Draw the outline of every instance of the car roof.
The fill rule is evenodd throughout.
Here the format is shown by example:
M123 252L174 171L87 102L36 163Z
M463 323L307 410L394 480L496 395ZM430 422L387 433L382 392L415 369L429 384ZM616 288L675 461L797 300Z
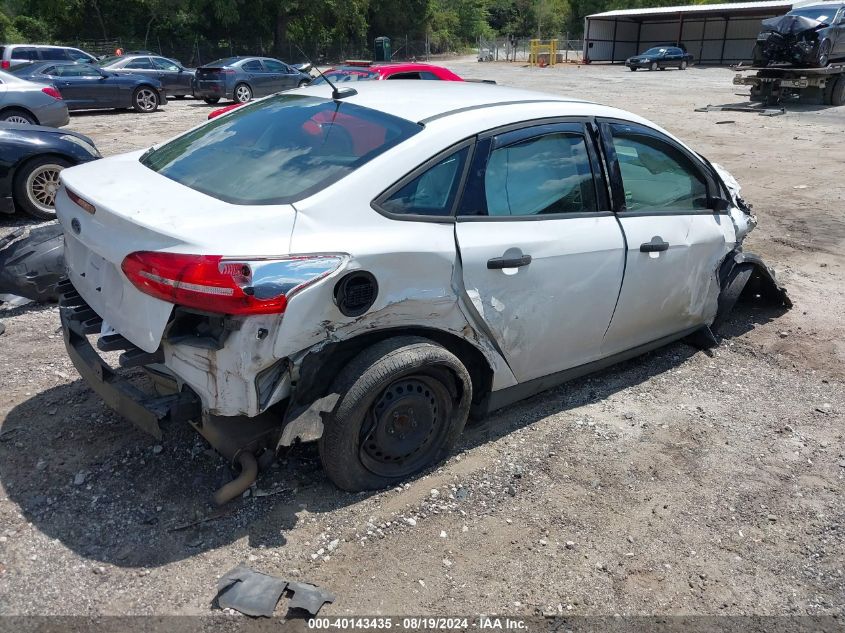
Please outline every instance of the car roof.
M355 82L357 94L343 98L343 102L348 102L416 122L420 122L474 109L501 106L520 103L555 102L587 102L569 97L488 84L468 82L398 80L386 82ZM304 94L326 97L331 96L331 88L324 84L299 89Z
M793 11L807 9L828 8L839 9L845 6L845 3L839 2L817 2L819 3L805 4L795 6L790 10Z

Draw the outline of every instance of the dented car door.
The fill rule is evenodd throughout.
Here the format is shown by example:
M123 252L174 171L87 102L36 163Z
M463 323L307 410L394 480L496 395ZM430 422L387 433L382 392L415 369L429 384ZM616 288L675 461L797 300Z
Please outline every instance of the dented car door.
M737 240L727 209L717 211L708 207L718 207L719 199L716 184L698 159L667 137L654 130L631 123L602 122L601 130L610 165L615 205L627 244L625 273L617 307L602 346L602 355L610 355L708 324L715 317L719 288L716 271Z
M609 324L622 279L624 260L624 245L621 230L609 206L597 156L583 122L537 125L489 136L478 141L455 225L468 307L500 349L518 380L525 381L590 362L598 357L602 338Z

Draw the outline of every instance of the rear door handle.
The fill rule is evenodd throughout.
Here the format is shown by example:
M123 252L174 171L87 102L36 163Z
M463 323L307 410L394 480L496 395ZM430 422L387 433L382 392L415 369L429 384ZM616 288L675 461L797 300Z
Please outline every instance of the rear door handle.
M669 249L669 243L664 241L660 236L654 236L650 242L642 243L640 246L640 252L646 253L661 252L665 251Z
M498 257L487 260L487 268L493 270L498 269L515 268L529 265L531 263L532 259L531 255L523 255L515 257Z

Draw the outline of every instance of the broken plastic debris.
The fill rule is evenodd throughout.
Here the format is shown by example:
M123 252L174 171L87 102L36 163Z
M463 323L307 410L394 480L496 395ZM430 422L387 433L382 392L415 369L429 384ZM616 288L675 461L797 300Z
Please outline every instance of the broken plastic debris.
M335 596L329 592L308 583L289 581L249 569L243 566L237 566L223 576L218 583L217 601L220 608L230 608L252 617L271 617L280 598L286 590L291 593L289 609L303 609L315 616L325 603L335 602Z

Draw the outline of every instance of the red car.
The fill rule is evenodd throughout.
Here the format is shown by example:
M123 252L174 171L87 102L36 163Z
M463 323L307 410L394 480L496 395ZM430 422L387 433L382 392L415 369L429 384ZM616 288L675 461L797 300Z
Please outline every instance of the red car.
M424 80L464 81L461 77L443 67L422 63L376 63L365 61L347 61L344 65L327 70L324 74L334 83L342 83L359 81L397 79ZM243 104L236 103L225 107L214 110L207 116L210 120ZM310 84L314 85L325 83L324 77L318 76Z

